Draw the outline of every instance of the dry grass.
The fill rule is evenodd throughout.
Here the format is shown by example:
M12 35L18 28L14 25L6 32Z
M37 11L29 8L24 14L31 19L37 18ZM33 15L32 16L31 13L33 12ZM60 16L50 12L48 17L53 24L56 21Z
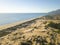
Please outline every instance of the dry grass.
M44 45L50 45L48 44L53 45L54 44L58 45L59 42L60 44L60 34L58 34L52 31L52 28L47 27L46 29L45 26L49 24L51 21L57 23L55 22L60 23L60 20L54 20L56 21L52 20L36 20L31 22L30 20L31 23L28 22L27 24L27 22L22 25L28 24L27 25L29 26L24 27L26 26L19 25L23 27L22 28L14 27L17 28L16 30L12 31L9 33L5 35L4 33L1 33L5 36L1 36L0 39L0 44L3 45L37 45L35 44L39 45L37 44ZM3 25L2 28L0 27L2 30L4 27ZM13 27L18 24L16 23ZM6 25L7 28L9 25ZM4 31L3 29L2 31ZM7 32L7 29L6 30ZM9 30L8 29L8 31L9 31ZM6 33L6 32L5 31L5 33ZM52 39L52 37L53 37L53 38ZM52 44L52 42L53 42L53 43Z

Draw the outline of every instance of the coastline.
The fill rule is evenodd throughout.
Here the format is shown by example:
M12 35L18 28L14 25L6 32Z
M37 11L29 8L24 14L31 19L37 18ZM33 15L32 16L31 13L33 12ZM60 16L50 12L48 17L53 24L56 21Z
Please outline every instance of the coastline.
M39 18L39 17L36 17L36 18L31 18L27 20L17 21L17 22L9 23L9 24L2 25L0 26L0 31L7 28L14 27L15 26ZM41 17L41 16L40 16Z

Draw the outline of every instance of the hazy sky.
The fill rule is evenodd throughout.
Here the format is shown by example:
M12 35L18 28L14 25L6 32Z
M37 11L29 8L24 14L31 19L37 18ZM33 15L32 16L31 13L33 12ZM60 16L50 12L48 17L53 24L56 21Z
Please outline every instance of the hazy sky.
M34 12L38 13L41 12L39 13L45 12L43 13L47 12L58 9L60 9L60 0L0 0L0 13L34 13Z

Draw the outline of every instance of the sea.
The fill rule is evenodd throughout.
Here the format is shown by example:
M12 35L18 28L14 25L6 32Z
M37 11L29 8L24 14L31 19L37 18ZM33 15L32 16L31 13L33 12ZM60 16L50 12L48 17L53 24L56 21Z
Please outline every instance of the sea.
M46 15L46 13L0 13L0 25L3 25L16 22L19 21L21 21L30 19L35 18Z

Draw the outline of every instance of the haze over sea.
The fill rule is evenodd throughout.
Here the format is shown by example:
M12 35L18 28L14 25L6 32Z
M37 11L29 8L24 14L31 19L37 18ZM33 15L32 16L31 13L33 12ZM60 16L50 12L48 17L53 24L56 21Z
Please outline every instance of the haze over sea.
M0 13L0 25L3 25L16 22L19 21L27 20L33 18L34 18L45 15L45 13Z

